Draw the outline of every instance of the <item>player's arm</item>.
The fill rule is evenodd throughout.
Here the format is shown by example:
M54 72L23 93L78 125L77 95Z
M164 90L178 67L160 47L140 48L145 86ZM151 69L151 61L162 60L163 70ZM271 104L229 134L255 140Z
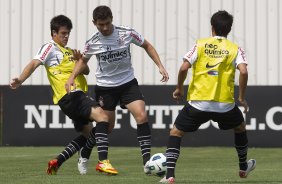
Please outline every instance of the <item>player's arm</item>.
M239 63L237 67L240 73L239 76L239 96L238 100L244 108L244 112L245 114L248 110L248 105L246 100L245 99L245 93L247 85L248 79L248 75L247 64L245 63L241 63L240 65Z
M167 82L169 80L169 76L166 70L162 64L159 56L154 47L145 39L143 44L140 46L143 47L146 51L147 53L157 66L158 66L160 74L164 77L160 80L163 82Z
M88 58L82 57L76 62L76 63L71 75L70 76L68 80L65 85L65 88L68 93L73 89L71 88L75 88L76 86L75 87L75 83L74 81L76 77L80 74L83 74L84 71L87 70L87 64L89 60Z
M87 75L90 73L90 70L88 65L87 64L85 68L82 73L82 74Z
M179 70L178 75L178 79L176 88L174 92L173 93L173 98L178 102L182 99L184 95L184 91L183 84L187 76L188 70L191 66L190 62L186 59L184 59L182 64Z
M19 77L15 78L12 79L10 83L10 87L11 89L15 89L21 86L22 83L34 72L39 65L41 65L41 61L37 59L34 59L27 65L26 66L22 72Z
M82 55L80 51L80 50L75 49L71 50L73 51L73 59L77 62L81 57L82 59ZM87 75L90 73L90 70L87 64L85 68L82 72L82 74Z

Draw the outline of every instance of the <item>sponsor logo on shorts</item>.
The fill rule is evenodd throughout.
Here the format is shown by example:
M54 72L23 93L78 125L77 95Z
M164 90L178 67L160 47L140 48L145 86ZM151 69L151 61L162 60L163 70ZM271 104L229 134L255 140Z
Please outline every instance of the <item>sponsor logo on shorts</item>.
M104 101L102 96L100 96L99 99L99 103L102 108L104 106L104 102L102 101Z
M89 100L93 101L95 100L91 97L87 95L86 98L91 99Z

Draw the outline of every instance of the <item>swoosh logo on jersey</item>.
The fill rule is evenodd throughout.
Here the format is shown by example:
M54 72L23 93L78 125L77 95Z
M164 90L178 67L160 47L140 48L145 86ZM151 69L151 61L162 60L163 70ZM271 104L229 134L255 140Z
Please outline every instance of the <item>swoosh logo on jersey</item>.
M220 64L221 63L223 62L220 62L214 65L209 65L209 63L206 64L206 68L212 68Z

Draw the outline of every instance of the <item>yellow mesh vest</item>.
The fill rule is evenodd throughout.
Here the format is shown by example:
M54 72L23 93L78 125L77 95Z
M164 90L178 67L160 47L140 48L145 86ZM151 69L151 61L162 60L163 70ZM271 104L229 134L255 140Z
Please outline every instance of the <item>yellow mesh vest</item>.
M193 65L193 70L191 82L190 82L187 95L187 100L193 100L214 101L219 102L230 103L234 102L234 87L235 67L233 62L237 55L238 51L238 46L230 41L226 39L220 39L211 37L213 38L202 39L197 41L198 56L197 60Z
M50 67L45 65L45 66L47 73L48 78L54 94L53 97L53 101L56 105L60 99L67 93L65 89L65 84L70 76L73 70L75 65L75 61L72 60L73 53L71 49L66 47L65 49L57 44L55 44L62 52L64 56L63 55L63 59L59 65ZM76 88L85 92L89 89L88 88L86 80L84 76L85 75L78 75L75 80Z

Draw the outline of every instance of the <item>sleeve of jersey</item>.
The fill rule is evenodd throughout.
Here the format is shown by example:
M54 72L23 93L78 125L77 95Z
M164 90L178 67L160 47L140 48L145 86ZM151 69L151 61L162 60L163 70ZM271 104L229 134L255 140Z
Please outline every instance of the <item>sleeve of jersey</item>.
M238 49L238 53L236 59L235 58L235 62L236 68L239 64L243 63L248 64L246 59L245 52L240 46Z
M130 33L131 39L133 44L134 43L136 45L141 46L144 42L144 37L140 34L134 30L133 29Z
M187 61L192 65L194 64L197 59L197 46L196 44L184 55L183 59L189 60Z
M48 59L48 57L52 51L53 49L53 44L51 43L46 43L48 44L44 44L38 51L34 58L35 59L37 59L41 61L43 65L44 63L45 65L45 63Z
M90 59L93 54L93 52L91 50L91 46L89 42L86 42L85 47L84 45L83 55L84 57Z

